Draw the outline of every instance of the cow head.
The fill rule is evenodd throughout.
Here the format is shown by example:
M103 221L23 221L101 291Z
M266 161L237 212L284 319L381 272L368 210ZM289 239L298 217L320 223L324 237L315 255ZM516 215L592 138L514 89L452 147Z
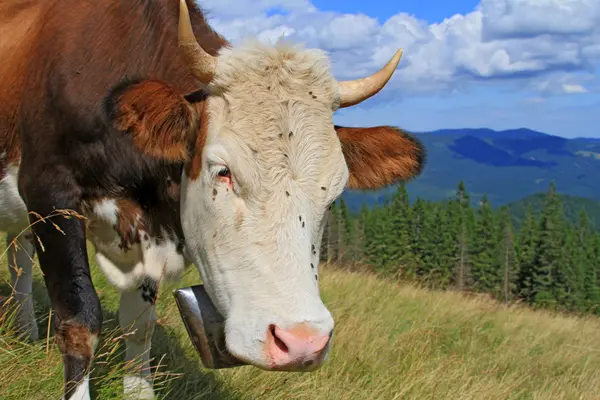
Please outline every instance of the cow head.
M390 78L400 59L401 51L377 74L357 81L339 82L332 77L326 55L321 52L279 44L271 47L254 43L236 48L224 48L217 57L209 56L194 39L185 1L181 1L179 37L183 57L197 78L206 85L206 97L196 104L167 85L154 81L139 82L122 91L117 103L119 117L139 121L130 131L136 144L145 152L164 159L186 163L181 188L181 220L189 256L199 269L208 294L226 320L225 331L227 348L236 358L265 369L290 370L311 370L321 365L327 356L334 326L333 318L320 298L318 277L319 251L328 208L345 188L375 189L399 181L405 181L419 174L423 163L423 149L417 140L393 127L346 128L333 125L332 114L336 109L357 104L378 92ZM187 149L191 137L194 145Z

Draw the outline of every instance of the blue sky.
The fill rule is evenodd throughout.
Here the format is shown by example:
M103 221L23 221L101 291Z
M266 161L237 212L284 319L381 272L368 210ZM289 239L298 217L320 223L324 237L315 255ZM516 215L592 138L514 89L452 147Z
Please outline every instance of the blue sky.
M398 47L404 48L404 56L393 78L381 93L361 105L338 111L334 117L337 123L364 126L392 124L414 131L448 128L479 127L502 129L525 127L567 137L600 137L600 83L598 79L600 68L600 0L399 0L391 1L369 0L198 0L212 14L211 22L234 43L249 37L272 41L283 36L311 47L321 48L329 53L336 79L352 79L372 73L384 65Z
M479 1L465 0L409 0L381 1L371 0L372 1L359 0L319 0L311 2L319 9L325 11L331 11L343 13L363 13L384 20L400 12L404 12L425 20L429 22L440 22L444 19L458 13L464 14L474 10Z

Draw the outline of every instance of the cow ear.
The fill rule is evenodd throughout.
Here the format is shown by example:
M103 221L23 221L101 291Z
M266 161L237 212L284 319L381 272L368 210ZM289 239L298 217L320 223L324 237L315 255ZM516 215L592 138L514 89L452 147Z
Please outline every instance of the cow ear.
M109 125L122 132L128 133L131 137L135 146L145 154L172 162L185 162L189 157L188 145L193 138L198 124L198 118L197 113L191 104L172 87L160 81L148 80L124 82L114 87L104 101L104 111Z
M385 126L362 128L335 126L336 131L341 142L342 149L349 171L349 179L347 187L351 189L377 189L395 183L408 181L421 173L425 162L425 150L422 144L414 137L395 127Z

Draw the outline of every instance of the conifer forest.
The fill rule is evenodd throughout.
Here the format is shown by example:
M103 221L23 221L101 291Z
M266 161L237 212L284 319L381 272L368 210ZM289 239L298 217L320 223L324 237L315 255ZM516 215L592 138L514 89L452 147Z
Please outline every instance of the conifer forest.
M477 206L473 205L464 183L460 181L455 195L443 202L434 202L417 199L411 204L406 189L402 184L384 204L370 208L364 205L358 213L351 213L342 198L332 205L323 238L321 256L324 261L342 268L368 269L389 279L409 281L426 287L480 293L507 303L524 302L532 306L564 312L600 314L600 233L593 229L585 210L581 210L575 223L566 219L554 183L549 184L542 210L537 215L529 208L519 228L515 229L507 207L494 208L485 196Z

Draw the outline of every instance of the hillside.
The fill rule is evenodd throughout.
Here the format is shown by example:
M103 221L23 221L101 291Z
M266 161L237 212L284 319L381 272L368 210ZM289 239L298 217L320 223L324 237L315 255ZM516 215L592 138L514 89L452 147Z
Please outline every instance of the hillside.
M453 194L459 181L463 180L473 196L473 201L477 203L485 192L493 205L503 205L546 190L550 181L555 180L558 192L568 195L600 200L600 185L596 182L600 172L600 140L581 138L568 139L526 129L499 131L487 129L457 129L415 133L427 149L427 164L422 174L406 186L412 199L419 197L428 200L442 200ZM392 187L373 193L350 191L343 196L352 210L358 210L364 202L371 205L382 201L386 195L396 189Z
M589 218L590 224L595 230L600 231L600 202L595 200L580 197L558 194L562 206L565 218L570 223L576 223L578 219L580 211L584 208ZM537 218L539 216L544 205L546 193L538 193L527 197L518 201L507 204L511 216L516 227L520 227L528 207L530 207Z
M594 399L600 391L600 321L595 317L583 318L558 316L516 307L508 308L482 297L471 298L452 292L437 292L386 282L369 275L334 270L330 267L324 269L320 282L324 299L336 318L336 332L330 357L325 367L311 374L299 374L266 372L250 367L215 372L203 369L187 337L170 293L172 288L162 286L159 302L158 323L152 355L163 362L155 381L162 399L397 399L496 399L517 398L564 399ZM62 374L59 352L53 342L47 348L45 338L34 345L19 344L6 333L6 326L0 330L2 377L0 381L0 398L8 400L61 398ZM122 346L115 338L117 295L93 267L94 281L100 293L105 314L105 328L92 381L93 399L119 399ZM49 304L37 269L36 296L41 333L46 331ZM9 295L6 266L0 268L0 295ZM198 283L198 274L192 270L182 285Z

